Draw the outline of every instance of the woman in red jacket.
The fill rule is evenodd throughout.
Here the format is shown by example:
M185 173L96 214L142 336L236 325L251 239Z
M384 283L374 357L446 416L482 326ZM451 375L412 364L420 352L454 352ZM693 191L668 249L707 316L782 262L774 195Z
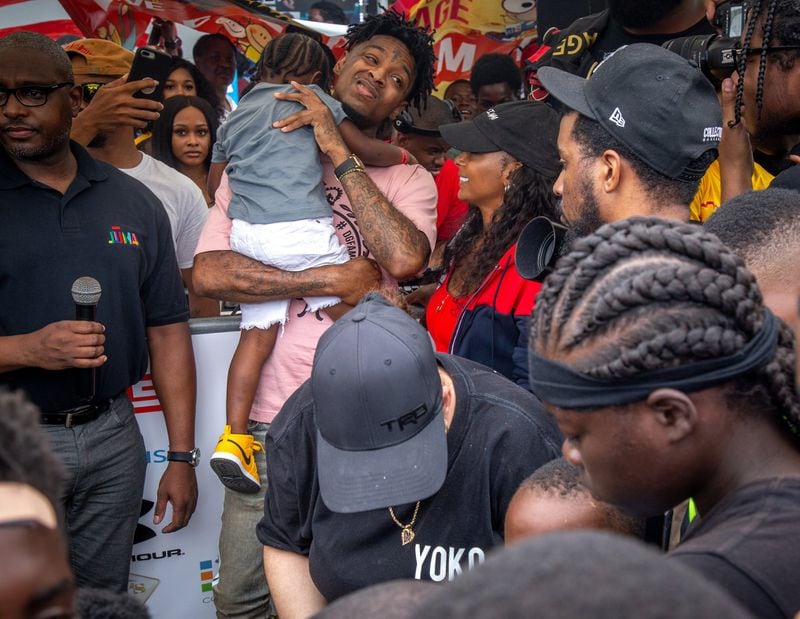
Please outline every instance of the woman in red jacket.
M459 198L471 204L466 221L444 252L445 274L426 308L426 324L438 351L451 353L485 364L528 389L527 350L528 322L540 284L522 279L516 271L514 260L516 241L523 227L535 216L555 217L555 199L551 187L560 169L557 149L558 115L546 105L527 100L498 105L470 121L440 126L442 135L450 145L462 151L456 159L460 176Z

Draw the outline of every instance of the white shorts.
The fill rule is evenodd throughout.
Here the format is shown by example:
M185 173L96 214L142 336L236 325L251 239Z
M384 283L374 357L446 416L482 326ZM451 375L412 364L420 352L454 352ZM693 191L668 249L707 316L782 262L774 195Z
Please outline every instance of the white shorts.
M333 227L332 217L268 224L251 224L241 220L233 219L230 241L232 250L271 266L288 271L298 271L318 266L340 264L348 261L349 257L346 247L341 245ZM277 323L284 324L288 317L289 299L255 304L241 304L241 329L261 328L266 329ZM314 312L341 302L338 297L311 297L305 299L308 311Z

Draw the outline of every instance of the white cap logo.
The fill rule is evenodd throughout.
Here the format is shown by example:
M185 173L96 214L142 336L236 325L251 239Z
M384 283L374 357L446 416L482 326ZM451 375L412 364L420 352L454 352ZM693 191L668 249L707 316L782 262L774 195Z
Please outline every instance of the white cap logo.
M489 108L486 112L487 117L491 120L497 120L499 117L494 108Z
M618 107L614 109L612 114L609 118L609 120L621 128L624 128L626 123L624 118L619 108Z
M722 127L705 127L703 134L703 142L717 142L721 140L722 134Z

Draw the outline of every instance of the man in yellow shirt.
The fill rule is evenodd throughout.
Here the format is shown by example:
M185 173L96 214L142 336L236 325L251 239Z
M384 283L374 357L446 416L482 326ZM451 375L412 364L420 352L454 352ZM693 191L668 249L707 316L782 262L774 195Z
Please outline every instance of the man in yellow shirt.
M690 220L704 223L716 210L722 202L720 168L719 160L715 160L709 167L706 173L701 180L696 193L690 205L691 212ZM754 162L753 173L751 179L753 190L759 190L766 189L775 177L758 164Z

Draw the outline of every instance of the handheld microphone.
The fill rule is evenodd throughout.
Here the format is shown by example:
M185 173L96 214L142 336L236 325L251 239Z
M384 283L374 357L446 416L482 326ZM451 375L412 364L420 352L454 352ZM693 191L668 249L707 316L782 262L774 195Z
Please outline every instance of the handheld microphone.
M96 321L96 308L102 292L99 282L91 277L85 276L76 279L71 288L71 294L75 303L76 315L76 321ZM94 398L96 386L96 368L87 368L79 371L79 377L78 392L82 399L89 401Z

